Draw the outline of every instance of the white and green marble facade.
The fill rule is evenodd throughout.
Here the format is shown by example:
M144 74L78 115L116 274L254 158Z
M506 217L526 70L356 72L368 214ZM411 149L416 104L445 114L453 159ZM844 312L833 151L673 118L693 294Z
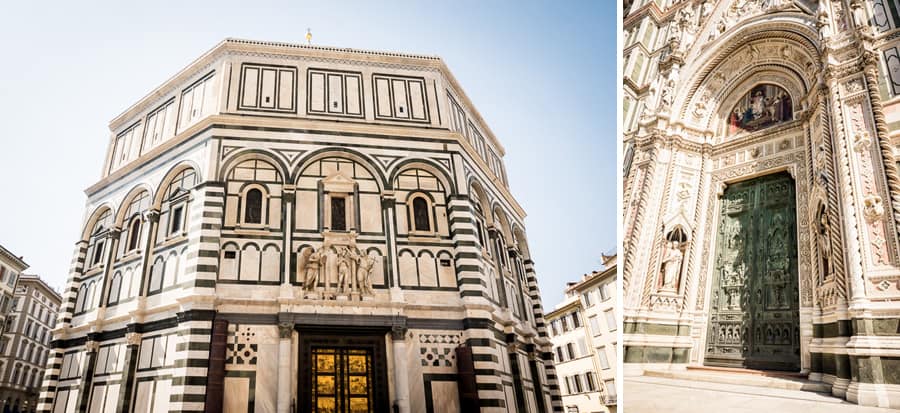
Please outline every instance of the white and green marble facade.
M891 0L726 0L718 1L628 0L624 20L624 139L625 155L623 261L625 374L638 374L645 369L678 369L707 363L713 282L720 270L715 261L717 241L726 230L719 226L723 195L729 186L770 174L788 172L795 182L797 270L799 278L794 291L799 300L799 329L790 339L799 341L800 371L812 380L828 383L835 395L863 405L900 407L900 341L898 337L900 285L900 177L897 173L900 67L897 53L898 2ZM760 84L776 85L791 96L792 116L771 126L749 131L737 131L733 109ZM670 260L672 239L678 239L682 261ZM672 262L679 262L678 273L669 272Z
M455 348L471 348L479 408L485 412L562 411L537 286L523 224L524 212L509 192L502 163L504 151L442 61L434 57L226 39L111 122L112 136L102 179L88 189L83 233L73 261L38 410L42 412L122 411L145 412L197 412L219 407L227 411L286 412L301 409L300 345L304 338L325 332L338 336L361 332L377 337L384 350L387 407L405 412L462 410ZM370 292L355 285L346 293L333 286L309 289L306 283L308 251L324 251L344 246L374 259ZM330 199L344 198L346 230L332 229ZM259 223L247 215L247 198L250 191L262 193ZM416 226L411 205L422 200L428 208L427 226ZM212 357L217 350L216 333L223 339L224 359Z

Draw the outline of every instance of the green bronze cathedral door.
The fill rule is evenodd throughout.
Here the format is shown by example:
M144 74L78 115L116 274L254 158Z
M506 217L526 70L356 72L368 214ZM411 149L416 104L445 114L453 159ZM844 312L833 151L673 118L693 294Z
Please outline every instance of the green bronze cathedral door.
M780 370L799 370L799 302L798 291L795 192L793 179L786 173L778 173L730 185L725 191L721 202L719 232L717 237L715 273L713 280L705 365Z

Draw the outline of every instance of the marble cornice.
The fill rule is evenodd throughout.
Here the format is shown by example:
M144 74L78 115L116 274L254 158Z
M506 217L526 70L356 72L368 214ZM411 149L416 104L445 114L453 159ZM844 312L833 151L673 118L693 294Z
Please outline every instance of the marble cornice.
M392 136L398 136L456 141L469 156L469 160L479 168L489 179L497 193L501 194L521 220L528 215L512 195L509 189L495 175L468 140L458 133L446 129L411 127L381 124L340 122L301 118L258 117L224 114L206 117L179 134L140 157L133 160L85 190L88 197L93 196L110 185L158 158L162 154L186 142L205 134L204 140L214 135L216 127L236 127L302 129L311 131L336 132L350 135L354 134L381 135L388 139Z

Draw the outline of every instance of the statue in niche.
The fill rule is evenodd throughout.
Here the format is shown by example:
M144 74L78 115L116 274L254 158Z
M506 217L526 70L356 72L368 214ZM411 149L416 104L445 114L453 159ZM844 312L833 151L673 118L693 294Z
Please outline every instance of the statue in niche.
M315 291L319 281L320 267L323 263L324 257L320 251L322 250L313 252L311 248L306 248L302 254L301 252L301 257L306 256L305 263L302 264L300 273L305 275L304 282L304 288L308 291Z
M338 279L338 253L332 248L327 248L324 254L324 260L323 264L324 270L324 277L323 282L326 291L330 291L332 280L337 281Z
M683 252L678 241L666 241L666 254L664 258L661 271L662 279L662 289L676 290L677 284L683 258Z
M375 258L369 255L360 255L357 261L356 282L360 293L364 295L370 295L373 293L372 282L372 274L375 262L376 262Z
M345 296L351 293L357 293L361 296L369 296L374 295L372 273L378 256L363 255L356 247L339 245L321 248L317 251L310 247L302 249L298 258L298 278L303 277L304 284L303 289L310 292L320 290L328 293L332 292L332 283L336 283L334 293ZM331 294L325 294L324 298L331 297Z
M820 282L823 281L831 276L833 270L830 261L832 250L832 245L830 235L830 225L827 214L825 212L823 207L819 214L817 225L816 238L821 265L821 275Z
M350 269L346 257L342 256L340 261L338 264L338 291L342 293L346 293L350 291L350 284L351 278L349 277Z

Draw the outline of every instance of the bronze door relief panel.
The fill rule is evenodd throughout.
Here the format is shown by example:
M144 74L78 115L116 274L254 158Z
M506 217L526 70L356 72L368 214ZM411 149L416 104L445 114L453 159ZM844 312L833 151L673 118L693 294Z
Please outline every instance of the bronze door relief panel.
M302 412L319 413L347 413L384 412L388 411L387 385L384 336L379 335L341 336L306 334L301 332L299 378L299 397L298 410Z
M726 189L721 201L720 224L717 240L715 273L713 282L705 365L782 370L799 370L799 293L798 289L795 193L793 180L787 173L779 173L731 185Z

